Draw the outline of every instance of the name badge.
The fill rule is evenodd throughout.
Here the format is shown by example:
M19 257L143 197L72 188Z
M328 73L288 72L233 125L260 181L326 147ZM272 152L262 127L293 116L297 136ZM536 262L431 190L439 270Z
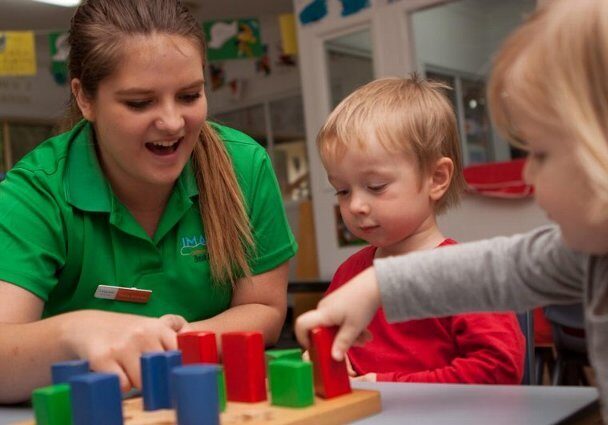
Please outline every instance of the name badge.
M98 285L94 295L95 298L106 299L126 302L141 303L147 303L153 291L144 289L122 287L107 285Z

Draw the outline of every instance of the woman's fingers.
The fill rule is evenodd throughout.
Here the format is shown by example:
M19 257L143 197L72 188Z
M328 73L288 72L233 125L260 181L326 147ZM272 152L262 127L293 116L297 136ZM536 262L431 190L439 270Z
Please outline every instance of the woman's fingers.
M167 314L160 317L159 320L176 332L180 332L184 326L186 326L188 323L182 316L173 314Z
M96 372L102 372L115 374L118 376L121 390L123 392L127 392L134 386L125 370L123 368L115 359L108 358L95 363L91 363L91 369Z

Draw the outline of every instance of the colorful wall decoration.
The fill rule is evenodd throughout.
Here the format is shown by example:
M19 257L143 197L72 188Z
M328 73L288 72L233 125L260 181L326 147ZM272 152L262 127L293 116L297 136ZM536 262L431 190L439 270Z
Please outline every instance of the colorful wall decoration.
M260 27L258 19L238 19L234 20L226 20L205 22L203 26L208 46L208 61L239 59L254 58L260 57L264 54L260 34Z
M341 16L348 16L356 13L365 8L369 7L369 0L340 0L342 4L342 11Z
M7 32L0 32L0 76L29 76L36 75L36 55L34 39L34 32L30 31L9 31Z
M311 23L316 22L322 19L326 16L328 12L327 5L327 0L312 0L303 8L299 14L299 19L302 25L310 24Z
M60 85L64 85L67 83L68 73L67 61L69 53L68 36L68 32L55 32L49 34L49 44L51 59L51 73L55 82Z

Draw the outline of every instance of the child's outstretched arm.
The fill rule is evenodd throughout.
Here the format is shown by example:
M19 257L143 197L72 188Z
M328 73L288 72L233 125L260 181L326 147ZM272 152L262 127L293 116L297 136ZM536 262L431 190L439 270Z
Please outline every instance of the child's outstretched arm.
M380 305L380 295L373 267L370 267L358 275L345 285L323 298L319 303L316 310L309 311L297 318L295 330L298 340L307 349L309 345L308 332L312 329L319 326L340 326L332 348L332 357L339 361L343 359L348 348L354 344L362 344L372 338L366 328L376 311Z
M315 326L341 326L332 351L334 358L341 359L345 351L358 340L381 302L389 323L419 318L447 316L465 312L484 311L524 311L540 305L581 302L582 284L587 256L564 247L558 228L545 226L525 234L451 246L435 250L421 251L401 256L376 260L375 264L322 300L316 310L301 316L296 324L296 335L303 346L308 347L307 332Z

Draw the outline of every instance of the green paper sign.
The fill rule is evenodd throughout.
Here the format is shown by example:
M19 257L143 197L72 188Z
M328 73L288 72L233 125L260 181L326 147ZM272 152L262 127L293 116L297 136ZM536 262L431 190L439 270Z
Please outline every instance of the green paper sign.
M228 20L212 21L203 23L203 28L206 38L208 51L207 55L209 61L255 58L260 57L265 53L261 42L259 21L256 19L236 19L234 20Z
M64 85L67 83L68 75L67 61L69 53L68 37L68 33L60 33L58 32L49 34L49 39L51 59L51 72L56 83L60 85Z

